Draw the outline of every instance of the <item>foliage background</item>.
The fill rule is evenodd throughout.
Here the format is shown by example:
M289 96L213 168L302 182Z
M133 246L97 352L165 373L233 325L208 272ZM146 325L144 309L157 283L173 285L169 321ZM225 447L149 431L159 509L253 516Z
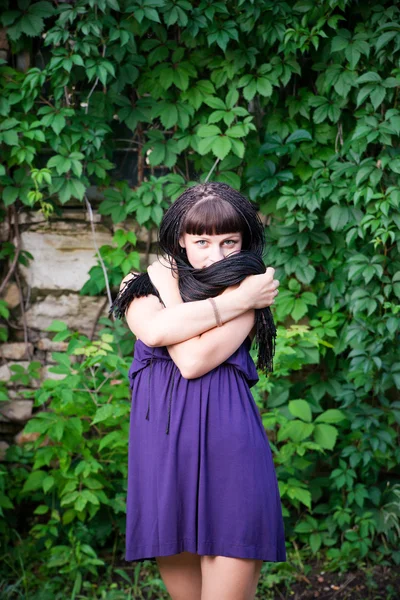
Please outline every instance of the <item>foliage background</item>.
M130 216L147 228L158 227L164 210L187 186L203 180L214 166L211 180L227 182L256 202L268 225L268 260L282 286L273 310L279 330L275 372L268 380L262 377L254 392L274 453L284 511L289 562L276 568L287 579L308 560L318 559L334 570L352 565L400 564L399 402L400 194L400 113L398 108L400 35L398 3L313 0L287 1L88 0L56 2L20 0L14 3L1 0L1 20L11 50L0 66L1 216L8 220L22 208L40 210L49 218L70 201L82 200L82 211L91 206L85 191L93 184L105 195L97 210L117 226L113 246L101 247L101 261L90 273L82 294L104 294L108 281L113 289L138 262L135 236L117 228ZM17 581L24 593L69 591L73 598L101 574L122 564L129 390L126 376L132 349L132 337L123 325L103 319L101 336L94 341L56 321L52 326L56 339L69 341L68 352L55 355L63 380L46 382L34 395L38 411L25 430L40 434L36 441L10 449L1 469L2 552L6 567L5 579ZM126 179L119 177L115 156L121 145L137 149L133 175ZM14 267L30 258L10 242L3 246L4 273L12 277ZM2 316L8 317L8 306L1 300ZM154 578L147 589L163 588ZM14 376L35 377L35 363L27 374ZM8 339L7 326L1 328L2 340Z

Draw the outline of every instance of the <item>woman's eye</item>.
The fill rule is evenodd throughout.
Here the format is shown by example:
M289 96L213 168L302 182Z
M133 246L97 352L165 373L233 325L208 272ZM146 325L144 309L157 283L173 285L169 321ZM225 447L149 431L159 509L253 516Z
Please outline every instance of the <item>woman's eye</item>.
M236 244L236 240L226 240L225 239L224 244L228 243L228 245L232 245ZM200 246L204 245L202 243L203 241L206 245L207 241L205 240L197 240L196 244L200 245Z

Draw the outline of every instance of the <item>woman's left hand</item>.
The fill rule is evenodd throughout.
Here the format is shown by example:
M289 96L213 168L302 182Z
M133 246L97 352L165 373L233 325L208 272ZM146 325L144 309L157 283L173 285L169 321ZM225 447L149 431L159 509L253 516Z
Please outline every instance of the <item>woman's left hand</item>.
M172 290L179 290L179 281L175 259L171 259L172 267L168 259L161 257L147 267L147 272L154 287L158 290L158 291L162 298L164 294L168 294Z

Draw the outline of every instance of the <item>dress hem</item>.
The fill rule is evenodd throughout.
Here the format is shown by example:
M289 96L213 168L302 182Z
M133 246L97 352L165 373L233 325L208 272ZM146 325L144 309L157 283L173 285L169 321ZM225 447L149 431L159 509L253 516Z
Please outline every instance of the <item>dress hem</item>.
M282 555L273 550L263 547L253 545L233 544L229 543L225 544L217 542L201 542L197 543L196 540L185 538L174 542L162 544L138 546L135 551L127 551L125 555L125 561L136 561L141 562L147 560L154 560L159 556L168 556L181 553L185 551L200 555L221 556L236 558L241 558L256 559L271 562L286 562L286 553Z

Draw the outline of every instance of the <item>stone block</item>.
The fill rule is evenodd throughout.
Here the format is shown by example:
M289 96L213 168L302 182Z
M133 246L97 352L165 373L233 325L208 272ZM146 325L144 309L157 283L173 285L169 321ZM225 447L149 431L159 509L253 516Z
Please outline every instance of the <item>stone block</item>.
M4 343L0 348L0 356L5 359L9 359L17 361L25 359L29 359L29 351L32 356L33 352L33 343L13 342L15 343Z
M16 373L9 368L14 364L19 365L26 369L29 367L30 361L11 361L0 366L0 382L4 382L8 387L17 387L26 386L26 384L19 381L11 381L11 377L16 374ZM34 389L40 388L40 380L31 378L29 386Z
M18 287L16 283L12 282L6 286L3 297L4 300L7 304L10 309L14 308L20 304L20 297Z
M60 320L65 322L70 329L79 331L87 335L91 332L94 322L100 309L104 302L104 297L96 297L84 296L73 294L64 295L57 297L51 294L33 304L26 313L26 317L28 326L45 331L53 320ZM108 312L108 302L102 312L101 316L107 316Z
M34 258L27 267L20 265L21 272L28 285L33 289L42 290L62 290L79 291L87 280L89 271L97 262L90 224L66 221L58 222L40 223L21 233L22 248L30 252ZM96 225L96 240L99 247L103 245L112 243L112 233L102 225Z
M29 420L32 415L33 400L14 400L10 402L4 402L0 403L0 421L4 421L23 422Z
M68 346L68 342L61 342L63 341L57 342L53 341L47 338L43 338L38 341L36 345L39 350L41 350L53 352L65 352Z
M21 362L15 363L14 362L6 363L0 366L0 381L3 382L7 382L11 379L9 378L15 373L9 369L12 364L18 364L25 368L25 369L29 366L29 362L25 361ZM13 383L17 383L15 382L10 382Z

